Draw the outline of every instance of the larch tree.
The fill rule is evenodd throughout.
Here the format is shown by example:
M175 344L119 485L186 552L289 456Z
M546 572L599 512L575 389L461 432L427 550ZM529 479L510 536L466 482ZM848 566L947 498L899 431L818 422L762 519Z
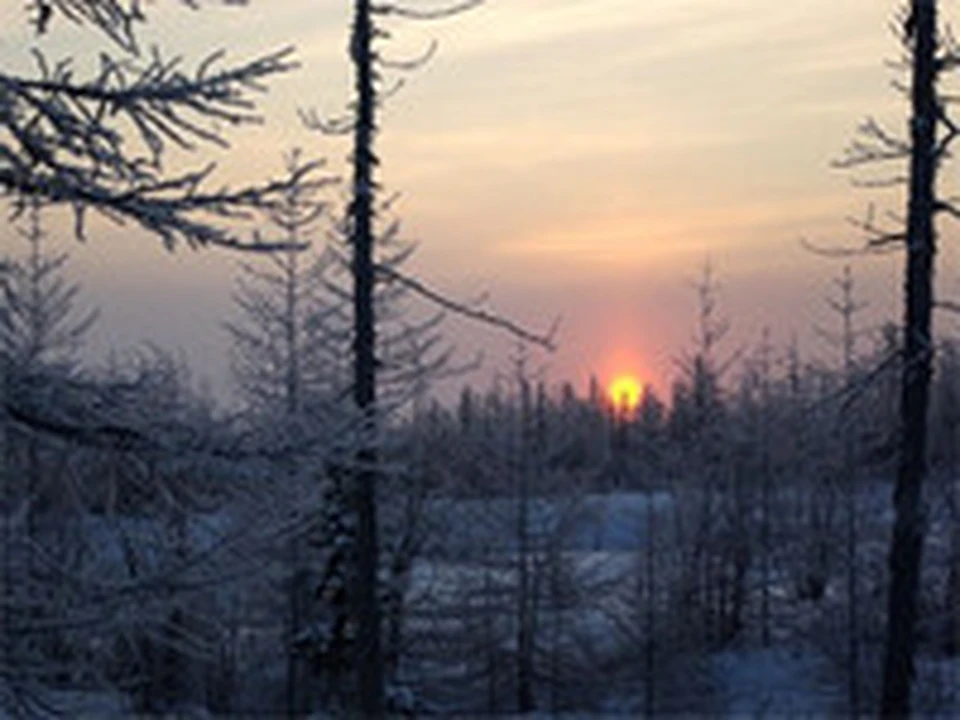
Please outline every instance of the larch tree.
M691 450L676 458L679 476L691 479L684 489L687 496L678 505L680 524L678 542L685 552L684 563L685 588L682 611L689 614L691 631L700 633L705 645L714 642L718 629L716 621L719 602L717 579L718 548L711 542L721 518L721 500L720 487L723 480L726 424L725 419L726 408L719 378L730 362L718 360L718 346L729 330L729 322L719 314L718 287L709 262L694 287L698 301L698 326L694 338L695 350L683 359L684 379L674 385L672 407L668 427L672 441Z
M911 77L904 90L910 101L909 139L898 138L870 119L860 128L863 138L853 143L846 156L838 164L847 168L887 161L907 161L906 227L890 231L878 227L869 216L863 225L872 247L898 247L905 248L903 337L901 351L899 458L894 496L895 519L888 560L890 574L887 607L887 621L880 714L885 717L907 717L911 710L911 688L914 677L920 572L927 519L923 504L923 485L928 472L928 417L931 380L935 349L932 332L932 315L936 305L934 275L937 244L936 217L941 214L960 218L960 209L937 192L939 172L960 129L948 115L949 96L940 90L945 76L960 66L960 53L952 38L939 24L937 0L909 0L898 28Z
M83 79L71 59L50 60L41 50L33 50L37 68L31 76L0 71L0 188L16 200L72 207L77 235L84 236L88 209L120 223L128 223L158 238L171 248L177 244L257 249L258 243L243 239L238 225L275 201L284 189L307 180L314 167L306 164L296 175L258 185L232 188L211 187L214 165L173 173L166 167L172 149L195 151L204 146L227 147L222 127L262 123L253 100L270 78L298 67L289 48L238 64L224 64L222 51L213 52L190 71L179 57L165 57L158 48L144 53L139 40L139 28L147 18L140 0L33 0L29 5L39 35L52 35L63 20L100 33L113 49L100 52L98 71ZM183 6L196 9L197 2L182 0Z
M927 471L927 428L930 381L934 349L931 327L933 304L933 281L936 240L934 217L937 210L936 183L938 165L946 149L938 141L938 127L945 116L943 103L937 92L937 81L944 62L938 58L937 0L912 0L904 31L912 56L909 182L907 209L903 366L901 385L901 447L894 501L896 516L889 558L890 578L887 633L884 662L881 713L885 718L909 715L915 654L918 595L925 522L922 504L922 487ZM949 125L950 138L955 129Z
M298 419L314 403L336 393L339 347L333 332L337 320L346 321L342 304L327 288L333 257L315 248L326 206L317 194L316 187L291 187L267 213L269 228L256 233L270 243L287 247L241 263L233 295L237 318L224 324L232 342L231 370L239 389L251 412L275 418ZM287 170L296 175L303 163L300 153L294 150L286 159Z
M42 49L33 49L37 71L19 75L0 68L0 190L11 200L15 216L37 205L67 207L73 212L75 236L85 238L88 230L87 216L92 212L161 240L167 248L212 246L250 250L277 249L257 237L247 238L244 226L281 200L292 187L313 185L316 163L305 163L282 179L240 187L215 186L215 164L180 171L172 170L171 155L229 147L224 128L262 123L255 101L273 77L297 68L289 48L238 64L225 64L223 51L214 51L190 71L180 57L165 57L157 47L145 52L139 43L146 12L140 0L34 0L28 4L38 35L53 36L62 22L70 22L104 41L97 70L85 78L70 58L51 60ZM39 431L87 435L91 429L66 428L39 413L6 408ZM194 0L182 0L183 8L198 9Z
M436 46L432 43L424 55L411 61L391 61L384 57L377 43L390 35L381 25L386 18L427 21L449 18L481 4L482 0L460 0L426 11L401 3L377 3L370 0L354 0L348 53L353 69L353 96L349 116L340 120L326 121L314 113L304 113L307 125L327 133L348 134L351 138L351 173L345 232L349 245L349 265L353 319L351 396L361 425L349 475L350 493L355 514L354 571L351 588L356 638L354 663L356 712L368 717L381 717L385 709L384 663L381 642L381 612L378 584L380 545L376 502L378 478L378 377L381 359L378 355L378 315L375 291L379 282L403 286L435 305L474 320L489 324L541 345L552 346L552 333L545 336L532 333L486 310L450 300L418 280L399 271L394 264L380 262L377 256L378 214L381 209L375 143L378 127L378 112L384 96L383 71L410 71L423 65L432 55Z
M269 227L258 233L261 238L276 234L276 242L290 246L242 263L233 295L237 317L225 325L232 340L232 373L243 398L250 427L259 431L272 426L288 443L309 446L329 429L343 379L340 344L333 328L346 322L344 305L327 287L332 256L313 250L326 209L317 185L290 187L267 213ZM305 535L315 535L317 522L309 520L316 510L308 501L290 510L301 529L289 538L286 562L289 572L286 646L287 662L286 710L292 715L304 712L306 671L299 642L309 618L309 568L303 547ZM329 531L343 504L335 482L325 483L322 530ZM303 458L292 454L278 469L294 481L304 465ZM290 174L297 174L303 161L300 151L292 151L285 160Z
M0 345L6 362L24 372L45 367L51 368L69 361L98 317L98 311L75 312L75 300L80 290L79 285L69 282L63 273L70 256L66 253L51 253L45 246L47 235L43 228L40 209L35 205L29 209L25 224L17 230L28 245L27 251L17 258L7 258L1 274L4 294L3 317L0 323Z
M860 583L858 556L859 537L857 513L858 473L856 442L856 419L850 403L844 401L838 413L842 448L841 472L844 495L847 610L847 683L848 711L855 719L861 713L860 668L860 633L858 617L859 587ZM825 334L840 347L840 367L845 388L852 388L855 381L856 360L855 347L860 332L856 327L857 315L865 309L866 303L856 300L854 279L850 266L846 265L841 276L834 282L838 295L828 298L827 303L840 321L839 333Z
M50 669L45 648L28 626L38 618L50 614L55 605L57 593L43 583L36 553L49 551L41 529L61 504L61 488L51 486L49 479L49 450L38 436L4 417L2 424L0 524L3 528L3 573L0 605L3 609L4 636L0 659L0 683L13 693L10 701L0 696L0 707L19 712L30 703L23 689L48 680ZM18 231L27 244L24 252L5 256L0 274L0 391L4 404L38 382L75 375L77 350L97 317L96 311L79 311L76 302L80 288L66 277L67 254L49 252L38 208L34 204Z
M307 163L283 179L239 187L221 186L212 163L177 171L172 155L227 147L226 127L262 123L255 101L271 79L297 67L290 48L244 62L226 63L222 51L212 52L191 70L181 58L167 56L158 49L143 50L140 37L148 8L139 0L33 0L27 4L42 48L66 24L72 24L104 41L95 69L89 74L70 58L52 58L45 49L32 49L36 71L22 74L0 68L0 189L13 203L15 217L39 206L63 206L73 211L75 235L83 239L89 232L87 217L92 212L161 240L167 248L214 246L262 251L272 246L257 239L247 240L244 224L275 205L290 188L310 185L315 164ZM3 398L8 418L33 433L54 436L68 443L123 449L138 445L153 453L169 451L167 435L124 425L107 416L99 388L90 383L68 384L58 377L54 383L18 383L16 397L7 392ZM43 358L29 342L17 347L35 375ZM43 331L43 318L9 314L9 318ZM57 328L62 340L73 340L82 324ZM198 9L194 0L179 3L187 10ZM6 516L4 528L17 521L17 516ZM173 432L182 445L184 432ZM62 286L63 298L72 293Z

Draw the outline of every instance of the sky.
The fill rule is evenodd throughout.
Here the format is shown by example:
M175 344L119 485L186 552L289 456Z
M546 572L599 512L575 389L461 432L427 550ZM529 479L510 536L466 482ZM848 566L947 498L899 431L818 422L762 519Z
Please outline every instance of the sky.
M432 286L459 298L489 293L490 307L535 330L561 318L558 352L537 358L552 382L569 380L582 389L592 371L604 381L619 373L634 373L666 395L682 353L692 345L697 299L691 287L708 261L719 279L722 313L731 321L730 350L757 342L765 326L780 346L796 336L805 358L835 361L835 351L814 338L813 326L834 323L823 300L842 264L802 249L801 238L823 245L857 245L861 240L845 218L862 214L872 200L898 208L899 198L852 187L853 175L831 168L865 116L877 116L897 132L905 127L903 101L889 85L898 74L885 64L899 51L888 27L898 3L878 0L807 0L790 3L741 0L490 0L480 8L440 23L391 22L390 58L412 57L435 38L440 50L428 66L412 74L384 106L379 142L384 186L403 195L398 208L406 236L421 244L409 268ZM255 180L280 169L282 153L295 146L329 160L331 172L342 172L347 142L307 132L296 119L299 108L335 115L348 101L347 4L341 0L252 0L246 9L211 7L199 13L158 2L142 37L194 62L221 47L237 60L293 44L303 68L272 83L262 103L265 125L228 134L234 151L180 159L197 164L216 159L226 180ZM94 350L152 342L182 351L219 394L229 387L227 336L220 326L231 314L230 290L240 258L228 252L165 252L159 243L125 228L97 225L98 233L81 246L67 239L88 302L102 309ZM854 259L854 274L875 320L898 316L900 257ZM466 356L483 349L487 360L479 382L506 368L514 341L496 332L451 318L447 334ZM25 63L35 39L20 25L22 2L6 2L0 57L9 68ZM38 43L51 56L84 56L97 45L61 23ZM947 268L940 281L953 289L957 273Z

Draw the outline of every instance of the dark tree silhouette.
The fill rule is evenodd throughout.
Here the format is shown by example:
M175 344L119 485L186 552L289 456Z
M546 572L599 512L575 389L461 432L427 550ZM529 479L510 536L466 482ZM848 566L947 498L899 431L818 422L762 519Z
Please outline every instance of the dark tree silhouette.
M358 642L357 659L359 709L366 717L381 717L384 712L383 660L381 651L380 606L377 588L378 542L374 464L377 456L372 436L376 424L376 332L374 310L374 247L373 220L375 191L373 142L376 126L376 94L373 48L374 29L371 0L356 0L350 53L355 68L356 120L354 124L352 197L349 211L352 260L354 321L353 358L353 399L363 419L363 433L367 438L356 457L358 471L353 482L357 515L355 597Z
M960 219L960 209L937 194L938 172L960 130L947 114L948 98L938 90L944 75L960 66L960 55L950 33L939 33L937 0L909 0L899 33L907 55L910 79L907 91L910 102L909 140L899 139L882 129L876 121L869 120L860 128L865 140L854 143L840 165L849 167L872 163L903 160L908 161L906 228L887 231L876 226L871 215L862 225L873 248L905 246L907 255L904 280L904 313L901 355L899 460L894 494L895 520L888 561L890 572L881 713L884 717L906 717L911 711L911 686L914 676L919 582L926 522L921 493L928 470L928 419L930 387L935 348L931 330L935 300L934 279L936 244L935 217L942 213Z
M900 458L894 497L896 516L889 557L890 579L888 602L888 623L884 663L881 713L885 718L909 715L914 662L918 590L925 522L922 507L922 486L927 470L927 420L931 371L934 348L931 333L935 244L934 216L937 206L935 187L938 162L937 129L943 110L935 88L941 62L937 58L937 0L912 0L907 41L912 46L911 141L907 227L907 261L905 283L904 352L901 385L901 437Z
M376 257L378 200L377 157L374 146L377 132L377 111L383 99L381 70L411 71L421 66L432 56L436 46L432 43L424 55L408 62L388 61L375 47L375 41L389 36L378 24L377 19L391 16L413 20L439 20L478 6L483 0L462 0L428 11L397 4L379 4L366 0L354 0L349 56L355 73L350 117L339 121L323 121L315 113L305 113L306 125L330 133L349 133L352 138L352 172L346 230L350 251L353 317L352 374L352 398L361 422L359 447L353 458L349 485L356 516L355 569L351 592L357 641L355 651L357 712L369 717L381 717L385 709L384 668L381 646L381 611L378 590L379 539L376 500L378 454L376 444L377 428L378 381L376 289L378 282L393 283L444 309L498 328L539 345L552 347L552 332L546 336L531 333L492 312L451 300L418 280L402 273L396 264L378 262Z

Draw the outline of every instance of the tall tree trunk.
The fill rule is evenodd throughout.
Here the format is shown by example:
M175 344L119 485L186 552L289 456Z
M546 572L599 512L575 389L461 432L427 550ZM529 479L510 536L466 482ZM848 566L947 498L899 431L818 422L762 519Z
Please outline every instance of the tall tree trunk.
M889 555L890 580L881 713L883 717L904 717L910 714L911 684L914 673L915 632L919 575L922 557L924 526L921 491L926 469L928 397L933 353L931 330L935 236L933 220L935 201L937 100L936 91L936 48L937 0L912 0L910 8L913 39L911 146L905 296L904 356L901 383L901 440L900 459L894 499L896 517Z
M357 636L356 661L358 710L364 717L381 717L384 713L384 693L380 635L380 614L377 571L379 553L376 504L376 381L374 293L374 248L373 225L375 186L373 141L376 128L376 98L373 41L374 34L371 0L356 0L351 45L351 56L355 69L356 110L357 114L354 130L352 198L350 206L354 318L353 361L353 398L363 420L362 445L358 450L353 492L357 517L355 556L356 566L352 586Z

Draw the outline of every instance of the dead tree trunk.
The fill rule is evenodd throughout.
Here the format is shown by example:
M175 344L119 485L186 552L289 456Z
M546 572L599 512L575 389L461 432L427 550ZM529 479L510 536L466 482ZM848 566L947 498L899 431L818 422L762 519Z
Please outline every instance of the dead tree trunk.
M935 238L933 217L936 209L935 188L937 158L936 129L939 118L939 106L936 93L937 63L937 0L911 0L910 17L906 29L913 40L911 146L908 211L903 366L901 382L901 437L900 458L894 498L896 516L889 556L890 579L881 712L882 717L904 717L910 714L911 684L914 673L915 632L919 575L922 557L924 522L921 490L927 467L927 416L933 347L931 332Z
M375 278L373 221L375 188L373 143L376 127L376 99L373 42L374 33L371 0L356 0L351 45L351 58L355 68L356 118L354 129L352 196L349 211L352 265L354 324L353 351L353 399L362 420L361 445L357 450L352 492L356 515L355 569L351 591L354 597L354 614L357 637L355 658L357 711L365 717L381 717L384 713L383 670L380 643L380 610L377 584L378 542L376 499L376 383L374 287Z

